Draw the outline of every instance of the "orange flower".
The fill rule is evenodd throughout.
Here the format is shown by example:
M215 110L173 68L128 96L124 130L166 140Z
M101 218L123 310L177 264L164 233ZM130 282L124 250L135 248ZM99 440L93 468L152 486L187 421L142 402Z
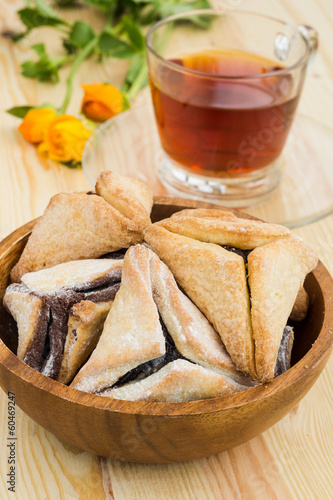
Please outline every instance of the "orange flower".
M56 114L54 110L50 108L35 108L28 111L18 129L23 136L25 140L32 143L37 144L43 141L44 136L46 133L49 125L52 121Z
M122 93L113 85L106 83L95 83L87 85L82 85L85 92L82 102L81 111L88 119L95 121L104 121L114 116L124 110L124 98Z
M70 115L64 114L56 117L54 119L50 124L47 132L42 143L38 146L38 150L42 152L46 152L51 160L65 163L69 162L75 164L81 162L83 150L86 142L92 133L93 132L84 127L81 121Z

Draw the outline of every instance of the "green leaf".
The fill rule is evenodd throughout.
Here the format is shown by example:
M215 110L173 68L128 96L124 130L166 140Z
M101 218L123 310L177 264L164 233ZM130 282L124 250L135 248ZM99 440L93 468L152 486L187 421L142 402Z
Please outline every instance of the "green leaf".
M139 9L139 13L138 20L141 25L151 24L161 19L174 14L183 13L192 10L211 8L210 3L206 0L181 1L179 0L152 0L146 3L145 0L129 0L135 3ZM195 24L198 24L197 19L193 18ZM202 17L199 22L202 24Z
M21 66L22 72L23 75L30 78L35 78L41 81L47 81L55 83L59 81L59 77L58 70L65 62L69 60L70 56L64 57L50 58L47 53L44 44L40 43L32 46L32 48L40 58L36 61L28 61L24 62Z
M175 2L173 1L161 2L159 9L160 16L163 18L174 14L183 13L193 10L205 9L211 7L208 1L204 0L197 0L189 2Z
M148 4L152 3L152 0L130 0L134 3L139 5L142 4Z
M203 16L197 15L199 16L193 16L191 19L191 23L202 29L208 29L211 25L211 24L214 19L214 15L208 16Z
M162 18L173 14L181 13L185 13L189 11L194 10L206 9L211 8L210 3L206 0L195 0L190 2L180 3L177 2L173 5L168 2L162 4L160 11ZM206 15L202 16L198 15L197 16L193 16L187 21L178 20L179 24L183 22L193 24L200 28L205 29L209 28L214 17Z
M43 43L39 43L32 46L31 47L37 54L40 58L43 58L48 57L46 51L45 46Z
M61 7L69 7L76 6L78 4L78 0L55 0L55 4L60 6Z
M6 112L16 117L20 118L24 118L28 112L29 111L35 107L31 106L16 106L6 110Z
M100 8L103 12L107 13L109 10L111 6L111 4L115 4L116 2L116 0L84 0L84 3L92 5L95 7Z
M107 32L103 32L100 37L98 46L101 53L113 57L123 59L131 58L135 54L135 50L128 44Z
M144 26L147 25L153 24L156 21L160 19L160 17L154 8L150 7L149 7L142 12L139 18L140 24Z
M54 108L53 104L49 103L43 103L42 105L36 106L32 106L26 105L13 107L5 111L8 113L16 117L20 118L24 118L28 112L32 109L40 109L47 108L54 109Z
M93 30L89 24L85 22L81 21L76 21L73 26L69 37L69 41L74 47L78 48L82 48L94 38L95 34Z
M62 24L62 25L67 24L63 20L58 17L53 17L47 16L40 12L36 9L29 8L25 8L18 11L18 14L22 22L27 28L29 30L39 27L44 26L56 26Z
M123 15L125 16L122 16L122 23L132 45L135 49L139 51L143 51L145 48L145 38L138 25L131 19L127 16Z
M37 11L42 15L48 18L58 19L62 24L63 22L58 15L54 9L47 3L43 0L34 0L34 2L36 6Z
M73 24L68 38L63 39L62 43L64 47L68 54L72 54L78 51L76 49L82 49L96 36L92 28L88 23L82 21L78 21Z
M31 78L35 78L42 82L48 81L50 82L57 83L59 80L58 68L53 66L46 61L39 61L35 62L31 61L27 61L21 65L22 71L22 75Z

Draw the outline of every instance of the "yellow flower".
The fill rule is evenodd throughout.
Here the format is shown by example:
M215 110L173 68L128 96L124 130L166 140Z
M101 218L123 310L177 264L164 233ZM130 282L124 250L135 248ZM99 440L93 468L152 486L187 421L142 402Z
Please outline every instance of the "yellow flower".
M93 132L84 127L81 121L70 115L64 114L56 117L54 119L50 124L43 141L38 147L39 152L46 152L51 160L66 163L70 162L74 164L81 162L83 150L86 142L92 133Z
M82 102L81 111L88 119L95 121L104 121L123 111L124 107L124 101L123 94L113 85L106 83L95 83L87 85L82 85L85 92Z
M50 124L54 118L56 114L54 110L50 108L35 108L28 111L18 129L21 134L23 135L24 139L31 143L38 144L42 142L45 135Z

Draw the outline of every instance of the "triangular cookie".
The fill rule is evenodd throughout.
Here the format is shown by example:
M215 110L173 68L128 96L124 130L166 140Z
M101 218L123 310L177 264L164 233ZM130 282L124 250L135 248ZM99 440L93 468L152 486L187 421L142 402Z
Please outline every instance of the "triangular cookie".
M212 209L185 209L172 215L170 218L163 220L157 223L172 232L208 243L214 243L220 245L225 245L245 250L252 249L266 244L281 238L290 236L290 231L285 227L275 224L264 223L256 220L241 218L234 215L231 211Z
M73 305L69 311L68 324L68 330L59 374L57 380L64 384L70 383L79 369L84 364L96 345L102 331L105 320L111 307L113 301L94 303L88 300L85 300Z
M139 247L133 247L125 254L121 286L105 323L103 331L99 341L88 361L82 368L73 380L71 387L88 392L98 392L113 385L124 375L140 365L164 355L166 351L165 340L157 309L153 299L150 278L150 264L147 254L148 250L142 246L142 251L136 249Z
M120 282L122 273L123 259L84 259L84 260L65 262L47 269L25 274L22 278L22 283L26 285L31 291L41 294L51 295L56 294L65 290L73 290L77 292L84 290L86 291L98 288L116 282Z
M215 371L226 377L231 377L240 383L249 385L250 381L241 372L237 370L226 350L219 336L207 319L188 297L182 293L168 267L150 250L150 273L154 299L159 312L168 332L171 336L179 353L187 359L202 366Z
M87 358L96 344L104 321L120 285L122 260L98 259L94 260L83 260L63 263L53 267L24 275L21 284L12 284L7 288L4 298L4 304L17 321L19 337L17 356L30 366L51 378L57 379L62 366L61 380L68 382L70 378Z
M147 401L170 402L181 402L225 396L248 389L246 387L239 384L231 379L226 378L211 370L182 359L178 359L161 368L161 370L141 381L128 384L122 387L104 391L100 395L117 399L128 400Z
M130 220L135 221L141 231L151 223L150 218L150 213L152 208L153 200L150 192L146 184L137 179L118 175L111 171L107 171L101 173L96 183L96 192L125 217Z
M107 253L131 246L142 241L142 229L150 223L149 215L152 202L148 190L141 182L112 174L112 182L109 182L108 175L102 174L97 184L103 196L93 193L61 193L54 196L50 201L41 219L37 222L18 262L11 272L11 278L12 282L18 282L25 273L51 267L57 264L74 260L94 258L99 257ZM133 210L123 210L127 203L133 206ZM112 187L118 182L122 188L116 190ZM123 212L117 209L121 208Z
M49 308L40 297L27 293L26 287L21 284L13 284L8 287L5 294L3 302L7 310L11 313L17 324L18 332L18 347L17 354L18 358L22 360L26 359L28 353L33 350L33 345L36 335L36 331L40 332L38 342L44 345L49 317ZM42 367L42 353L39 348L38 354L34 356L30 356L30 366L38 370Z
M251 298L251 316L255 348L255 353L257 380L261 382L266 382L273 379L278 354L284 329L291 312L301 285L302 285L305 277L317 264L317 257L314 251L303 242L295 237L285 238L255 249L248 255L248 275Z

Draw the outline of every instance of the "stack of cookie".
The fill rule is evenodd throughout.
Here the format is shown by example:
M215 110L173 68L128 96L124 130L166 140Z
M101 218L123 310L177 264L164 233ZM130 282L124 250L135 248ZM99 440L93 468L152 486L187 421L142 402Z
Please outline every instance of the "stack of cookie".
M94 192L59 194L52 198L43 216L36 225L18 262L11 272L12 283L7 289L3 302L17 322L19 339L17 356L34 369L74 388L112 398L151 401L185 401L222 396L245 390L254 385L268 382L289 368L293 342L293 331L289 320L303 320L307 313L309 299L303 287L304 278L317 265L317 256L313 250L284 227L238 217L230 211L196 209L179 211L169 218L152 224L150 218L153 201L146 184L136 180L105 171L99 178Z

